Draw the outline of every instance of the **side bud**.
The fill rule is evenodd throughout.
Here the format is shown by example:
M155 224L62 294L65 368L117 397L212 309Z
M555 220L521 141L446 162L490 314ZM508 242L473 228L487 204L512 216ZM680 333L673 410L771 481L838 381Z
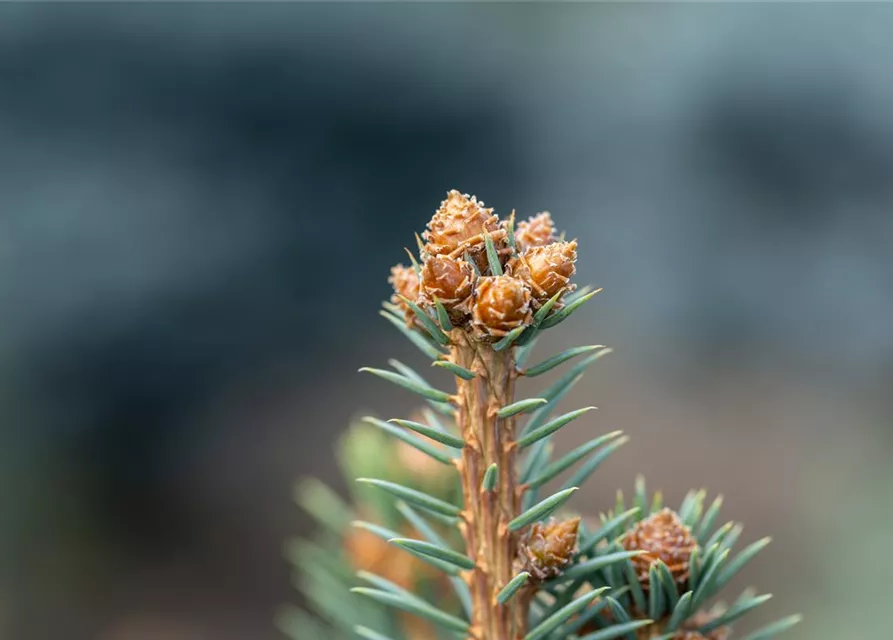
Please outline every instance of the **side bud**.
M480 277L476 285L472 309L473 323L480 332L495 337L501 337L518 327L530 322L532 317L530 287L524 282L510 275Z
M580 518L574 518L558 522L540 523L533 524L526 540L521 543L518 553L518 563L522 569L528 571L535 580L542 581L558 576L564 566L571 562L577 549L577 541Z
M690 557L696 545L689 528L684 524L676 513L670 509L665 508L640 522L623 537L622 544L627 551L644 551L644 553L631 559L640 583L647 589L649 578L649 569L654 562L660 560L666 564L677 583L682 584L688 581Z

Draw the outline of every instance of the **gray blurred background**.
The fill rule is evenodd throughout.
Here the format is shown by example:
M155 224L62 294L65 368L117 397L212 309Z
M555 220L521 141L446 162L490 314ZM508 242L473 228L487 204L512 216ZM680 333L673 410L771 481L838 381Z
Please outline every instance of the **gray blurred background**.
M609 506L617 486L629 491L639 470L676 503L688 488L705 486L726 496L725 515L745 521L747 541L772 533L776 541L740 578L777 594L756 623L799 609L808 616L790 640L887 637L893 521L893 5L299 5L295 4L7 5L0 7L0 405L0 637L18 640L265 640L279 637L271 620L278 605L296 600L281 553L282 538L309 530L291 500L292 482L301 475L316 474L343 488L334 466L332 442L363 408L394 416L409 412L413 399L355 371L394 356L420 365L416 352L376 314L389 270L451 187L477 194L500 213L548 211L582 245L578 279L606 290L537 350L541 356L575 344L602 342L616 348L570 395L566 406L600 405L561 445L568 448L591 433L624 428L634 439L601 470L575 506L593 512Z

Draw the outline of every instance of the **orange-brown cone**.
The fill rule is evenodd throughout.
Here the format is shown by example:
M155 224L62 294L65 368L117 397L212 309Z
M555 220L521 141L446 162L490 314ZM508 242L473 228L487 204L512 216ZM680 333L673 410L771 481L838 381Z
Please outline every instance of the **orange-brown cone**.
M391 274L387 281L392 285L395 293L391 298L391 302L402 309L409 325L413 323L415 316L404 301L398 296L402 296L415 303L419 299L420 291L420 281L418 275L413 267L406 267L401 264L391 267Z
M483 277L479 278L476 285L472 309L474 325L481 333L495 337L501 337L520 326L529 323L532 317L530 288L525 282L513 277L505 275Z
M520 256L510 261L506 269L516 276L530 283L535 299L540 302L544 302L560 292L572 290L570 279L576 271L575 264L577 257L576 249L577 245L576 241L569 242L558 242L542 246L536 246L528 249Z
M572 518L561 522L537 523L532 526L528 538L519 546L519 563L524 571L528 571L534 579L541 581L554 577L560 574L562 568L572 560L577 548L577 541L580 518Z
M475 197L452 190L435 213L422 237L426 240L425 251L428 255L449 255L458 259L467 254L473 259L482 274L488 271L488 263L485 248L485 234L491 234L498 252L503 253L508 250L505 246L505 234L491 208L485 208L483 202L479 202Z
M646 553L630 558L639 580L647 589L649 580L649 569L658 559L664 562L677 582L681 585L687 581L689 574L689 561L696 544L690 530L672 509L665 508L640 522L623 537L622 544L627 551L644 551Z
M517 224L515 232L515 238L518 249L522 252L531 247L547 245L556 241L555 228L549 212L542 212L526 221L522 221Z
M493 213L493 208L485 208L483 202L478 202L476 197L451 190L428 224L428 228L422 235L426 242L425 251L430 255L445 255L460 253L461 248L468 248L472 245L483 246L483 235L486 231L491 234L499 230L498 218Z
M436 255L427 260L423 266L421 273L422 291L425 298L432 302L436 297L448 311L457 310L461 313L467 313L470 299L473 291L476 276L473 267L466 260Z

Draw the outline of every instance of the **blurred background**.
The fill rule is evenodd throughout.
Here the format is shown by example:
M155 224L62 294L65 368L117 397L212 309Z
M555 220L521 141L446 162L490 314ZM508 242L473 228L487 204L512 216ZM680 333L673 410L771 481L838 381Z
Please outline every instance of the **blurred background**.
M776 539L743 576L777 597L747 625L799 610L808 616L790 640L886 637L893 530L893 224L893 7L882 5L300 5L296 4L18 5L0 6L0 425L0 637L18 640L273 640L275 609L296 599L281 551L283 538L310 530L290 496L296 478L316 474L342 489L332 452L335 439L357 413L408 414L413 398L355 370L394 357L421 365L415 350L376 314L389 271L451 187L476 194L501 214L548 211L582 246L577 280L606 290L537 349L541 356L572 345L600 342L614 347L564 403L599 405L561 444L569 448L593 432L624 428L634 439L599 472L575 506L593 512L610 506L616 488L630 489L639 470L676 503L690 486L726 495L724 514L746 522L747 542L770 533Z

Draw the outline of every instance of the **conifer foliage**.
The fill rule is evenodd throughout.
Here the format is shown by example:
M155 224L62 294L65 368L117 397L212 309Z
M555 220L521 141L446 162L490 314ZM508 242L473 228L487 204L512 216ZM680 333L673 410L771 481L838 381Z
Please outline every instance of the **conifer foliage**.
M437 389L413 368L392 359L389 367L360 369L417 395L425 408L407 419L367 417L342 440L342 467L355 484L350 505L315 480L303 482L297 501L320 523L319 538L292 542L287 549L297 568L297 583L311 611L293 609L280 616L280 627L294 638L364 638L370 640L419 640L423 638L464 638L468 640L727 640L737 620L770 598L747 591L729 605L716 602L717 593L768 543L768 538L734 551L742 528L733 521L718 527L721 498L707 505L704 491L690 493L676 511L664 506L660 493L650 498L640 477L631 506L622 499L595 520L570 513L575 492L627 439L619 430L605 433L553 460L551 438L594 407L558 413L557 405L590 366L611 351L602 345L575 346L529 366L528 360L539 335L560 325L601 291L573 284L578 245L557 232L548 211L516 223L514 212L503 220L476 198L451 190L420 236L407 264L393 266L389 280L394 292L380 313L436 366L452 374L454 388ZM568 369L535 397L516 398L517 378L533 378L560 367ZM793 615L750 634L743 640L767 640L795 625L799 618ZM544 485L559 487L544 495Z

